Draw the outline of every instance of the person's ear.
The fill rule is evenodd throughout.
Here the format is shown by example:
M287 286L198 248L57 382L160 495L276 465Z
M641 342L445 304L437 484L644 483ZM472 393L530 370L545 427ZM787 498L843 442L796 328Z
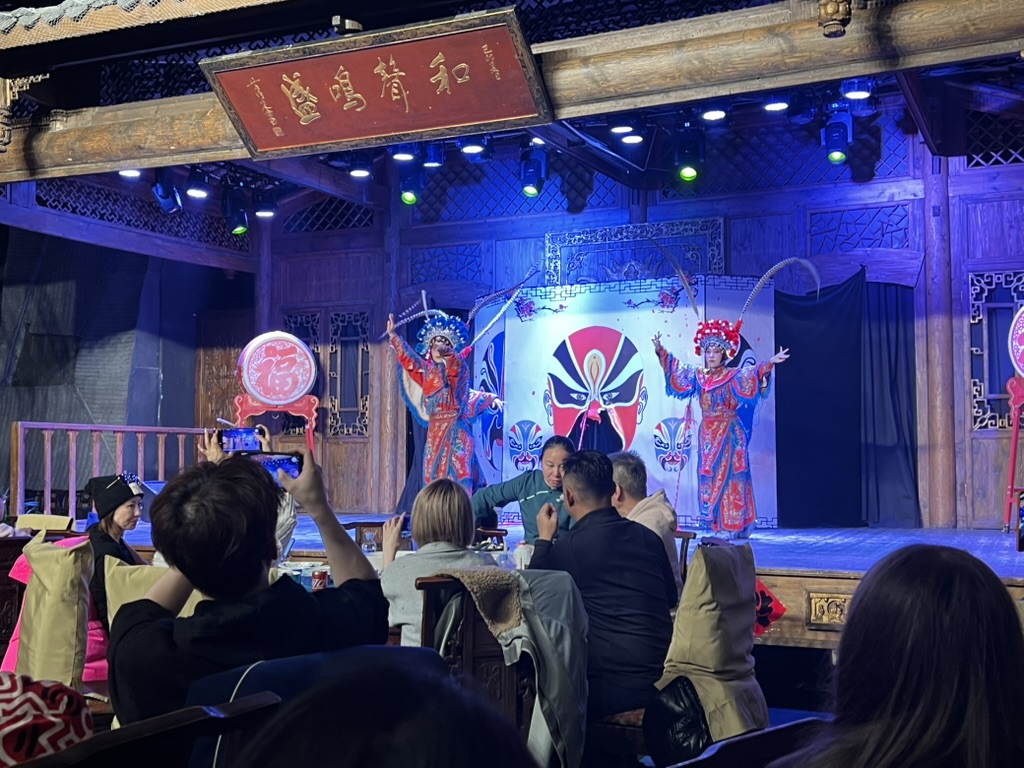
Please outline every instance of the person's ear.
M619 484L615 483L612 498L613 503L620 503L624 500L625 496L624 492Z
M566 507L571 507L575 506L576 501L574 495L571 490L563 485L563 497Z

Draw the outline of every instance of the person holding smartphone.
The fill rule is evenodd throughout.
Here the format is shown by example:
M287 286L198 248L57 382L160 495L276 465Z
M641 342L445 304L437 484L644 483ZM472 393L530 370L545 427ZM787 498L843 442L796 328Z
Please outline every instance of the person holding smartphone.
M287 555L297 523L297 519L295 499L286 491L282 496L278 507L277 524L275 536L278 545L276 562ZM208 461L217 463L233 453L224 450L219 430L207 430L198 441L199 452ZM255 428L255 436L263 453L273 453L273 448L271 438L265 425L259 424Z

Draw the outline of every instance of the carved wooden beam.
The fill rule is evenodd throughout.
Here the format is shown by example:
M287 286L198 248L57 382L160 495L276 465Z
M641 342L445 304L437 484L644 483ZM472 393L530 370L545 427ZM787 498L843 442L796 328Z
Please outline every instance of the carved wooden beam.
M763 7L534 46L540 55L545 82L557 116L563 118L691 101L744 92L757 92L849 77L1021 52L1024 47L1024 14L1012 12L1005 0L911 0L900 3L879 3L870 8L857 8L843 38L826 39L814 18L795 18L788 5Z
M842 39L825 39L813 18L795 18L788 4L728 13L534 46L540 57L546 86L558 117L565 118L800 85L846 77L1013 53L1024 49L1024 14L1008 12L1006 0L914 0L858 10ZM128 163L143 167L243 159L249 157L219 102L212 93L111 107L77 110L49 127L15 127L11 144L0 158L0 182L111 171Z
M387 187L367 181L362 183L352 180L348 175L310 159L302 158L286 158L264 161L242 160L237 163L261 173L339 198L351 202L380 210L386 210L389 204Z
M113 249L200 265L244 272L255 272L259 263L257 259L219 247L188 241L61 212L37 207L33 204L34 184L29 184L25 190L18 190L11 202L0 202L0 224L80 242L85 242L108 247Z
M1024 121L1024 95L1016 91L997 86L979 83L967 84L951 82L945 85L949 92L964 110L968 110L1001 115Z
M936 122L942 117L937 117L923 86L920 76L914 71L896 72L896 79L902 94L907 104L908 110L922 138L932 154L937 155L944 154L942 150L943 138L941 128L941 123Z

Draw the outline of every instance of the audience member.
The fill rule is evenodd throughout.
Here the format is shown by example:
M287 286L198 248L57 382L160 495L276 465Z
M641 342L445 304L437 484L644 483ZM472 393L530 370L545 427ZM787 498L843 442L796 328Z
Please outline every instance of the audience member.
M675 535L678 525L676 511L669 503L664 490L660 489L653 495L648 495L648 483L646 465L635 451L612 453L613 475L616 487L611 503L622 517L641 524L653 531L661 538L673 572L678 594L682 592L682 579L680 573L678 544Z
M564 461L575 452L573 444L567 438L557 435L547 439L542 448L541 469L528 471L510 480L483 488L475 493L472 500L473 510L476 526L496 528L497 520L495 508L514 502L519 502L524 532L524 541L528 544L534 544L537 538L537 515L543 506L550 504L558 515L558 531L567 531L571 521L563 503L562 485Z
M269 568L278 551L274 536L281 490L264 467L244 457L231 456L218 463L200 463L170 481L156 500L151 513L153 542L171 567L140 600L120 608L111 627L110 680L112 704L122 724L169 712L182 706L191 683L196 679L255 661L387 641L387 606L373 567L339 523L327 501L323 479L309 449L302 446L303 470L295 480L278 471L278 480L312 518L323 540L335 587L309 594L287 575L269 585ZM175 618L194 588L209 599L200 602L191 618Z
M615 487L611 460L597 451L583 451L565 459L563 488L566 508L576 525L552 543L558 528L558 516L553 506L547 503L537 516L539 535L529 568L568 571L578 587L589 618L588 647L588 717L595 719L645 706L655 693L654 684L660 677L673 630L669 611L676 602L676 584L660 538L649 529L621 517L611 505Z
M277 543L277 556L275 562L286 557L292 542L292 537L297 524L297 517L295 500L290 493L284 492L281 496L278 508L275 535ZM231 454L223 449L219 430L206 431L197 442L199 451L207 461L219 462ZM255 428L261 451L266 453L273 452L273 444L267 428L260 423ZM163 564L155 560L153 564Z
M538 768L517 730L482 696L460 686L454 678L398 666L358 670L319 686L287 705L263 730L236 763L242 768L291 768L296 765L338 768L464 768Z
M146 564L145 560L124 541L124 532L135 529L142 514L143 507L142 500L144 491L137 476L129 472L117 475L96 477L88 481L87 486L92 496L94 507L99 519L86 530L94 555L94 571L89 586L97 616L105 630L109 631L106 591L104 558L109 556L131 565Z
M885 557L869 570L853 597L840 642L833 684L834 718L807 748L773 763L771 768L1010 768L1024 765L1024 739L1018 727L1019 712L1024 711L1024 635L1013 601L998 577L981 561L957 548L921 544L903 548Z
M472 508L468 493L462 485L451 479L444 478L433 481L419 492L414 501L411 524L412 537L419 550L396 560L405 513L386 521L383 531L383 570L381 581L383 592L390 605L389 625L402 627L402 645L419 645L423 610L423 595L415 586L415 579L449 569L496 565L490 555L466 549L474 541L475 529Z

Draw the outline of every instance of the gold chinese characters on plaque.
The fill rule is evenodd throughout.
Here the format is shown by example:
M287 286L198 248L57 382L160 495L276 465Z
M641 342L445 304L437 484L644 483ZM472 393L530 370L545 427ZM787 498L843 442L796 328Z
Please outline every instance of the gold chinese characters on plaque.
M851 594L819 593L809 592L807 596L807 605L806 624L808 629L832 631L840 631L845 622L849 603L852 598Z
M208 59L199 63L254 159L278 157L545 124L554 119L541 80L512 7L425 24L343 37L336 40Z

